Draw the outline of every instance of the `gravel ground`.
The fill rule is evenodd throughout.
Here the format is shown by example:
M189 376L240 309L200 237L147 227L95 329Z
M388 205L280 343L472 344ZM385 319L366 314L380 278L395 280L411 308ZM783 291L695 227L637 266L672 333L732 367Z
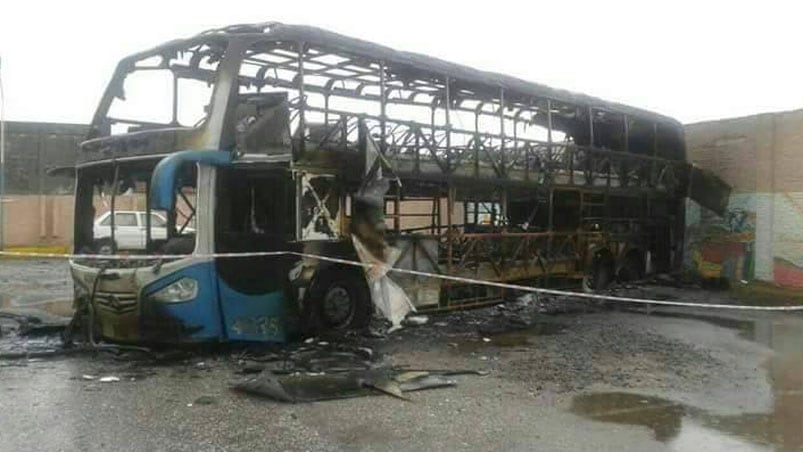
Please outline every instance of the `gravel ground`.
M648 314L633 306L612 307L554 298L541 298L509 303L502 306L431 316L425 326L409 327L382 338L322 338L328 342L370 347L395 366L430 369L468 369L485 371L489 374L457 376L457 387L410 393L410 403L386 395L300 404L284 404L231 391L243 367L243 350L194 351L162 355L160 360L141 360L105 354L23 361L0 361L0 450L610 450L698 450L703 443L711 450L793 449L803 445L799 424L803 410L800 349L803 327L799 316L724 314L675 309L653 310ZM0 262L3 311L49 307L70 293L63 264ZM669 287L619 289L618 293L717 302L729 299L727 294ZM6 336L0 341L7 349L26 345L26 339L14 339L13 323L6 319L0 325ZM622 393L637 395L635 419L617 414L634 410L623 405ZM84 377L120 376L121 382L106 383ZM577 412L590 401L593 414Z

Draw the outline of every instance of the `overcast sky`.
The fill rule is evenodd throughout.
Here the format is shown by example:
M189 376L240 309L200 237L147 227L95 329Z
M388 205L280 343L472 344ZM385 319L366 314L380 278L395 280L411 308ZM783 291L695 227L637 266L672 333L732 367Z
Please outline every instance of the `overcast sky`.
M207 29L237 23L276 21L317 26L400 49L418 52L473 66L660 112L686 122L803 108L803 15L796 2L682 1L479 1L474 2L306 0L238 1L70 1L50 2L5 0L0 8L0 48L7 120L20 120L87 123L119 58L175 38L187 37Z

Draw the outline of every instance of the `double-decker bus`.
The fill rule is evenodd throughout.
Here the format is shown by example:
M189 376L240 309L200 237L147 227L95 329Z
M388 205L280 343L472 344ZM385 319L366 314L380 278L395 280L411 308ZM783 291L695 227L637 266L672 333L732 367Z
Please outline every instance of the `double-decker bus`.
M373 259L398 268L485 281L581 285L598 290L616 278L632 280L650 272L673 270L681 263L685 203L692 174L686 160L683 129L677 121L655 113L379 45L311 27L266 22L212 30L127 57L120 62L98 106L76 167L75 254L140 253L163 257L137 260L75 259L71 261L77 307L105 339L130 342L283 341L299 330L358 328L368 323L376 301L362 268L310 257L316 255L355 261ZM506 296L499 288L410 274L390 275L418 311L453 309L495 302ZM288 254L227 258L220 253L292 252ZM722 201L709 195L700 201L715 209ZM101 214L105 228L94 227Z

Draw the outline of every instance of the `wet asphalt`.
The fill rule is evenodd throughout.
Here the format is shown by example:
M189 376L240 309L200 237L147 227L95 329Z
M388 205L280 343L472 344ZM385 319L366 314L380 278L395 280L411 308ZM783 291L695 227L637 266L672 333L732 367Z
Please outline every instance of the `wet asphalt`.
M561 300L537 300L532 302L432 317L427 325L405 329L383 338L350 338L386 357L393 365L427 369L468 369L488 371L487 375L456 376L457 387L409 393L410 402L384 395L298 404L281 403L232 391L243 365L240 351L190 352L172 360L153 362L103 354L27 360L0 360L0 450L595 450L802 450L803 442L803 321L799 315L713 313L709 311L628 309L567 304ZM0 313L41 311L55 319L69 313L69 278L62 262L0 262ZM52 338L17 338L13 320L0 320L0 352L28 347L53 348ZM729 300L729 294L663 287L643 289L656 295L687 300ZM101 377L117 377L121 381L101 382Z

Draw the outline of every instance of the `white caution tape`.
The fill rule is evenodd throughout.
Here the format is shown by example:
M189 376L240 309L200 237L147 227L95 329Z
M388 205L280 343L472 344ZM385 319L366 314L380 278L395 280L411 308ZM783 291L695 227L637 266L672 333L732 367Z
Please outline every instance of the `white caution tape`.
M539 294L638 304L699 308L762 311L803 311L803 305L775 306L716 304L660 300L656 300L589 293L525 286L514 284L483 280L391 267L387 271L402 274L433 278L465 284L474 284ZM361 262L338 258L290 251L223 253L180 255L113 255L34 253L0 251L0 256L12 257L79 260L134 261L153 260L151 261L170 260L190 257L203 259L294 256L340 264L368 268L372 266Z
M27 258L57 259L78 260L130 261L142 261L173 260L185 258L230 258L253 257L276 256L286 255L295 253L281 251L271 252L226 253L202 254L138 255L123 255L87 254L44 253L35 253L4 251L0 251L0 256Z

